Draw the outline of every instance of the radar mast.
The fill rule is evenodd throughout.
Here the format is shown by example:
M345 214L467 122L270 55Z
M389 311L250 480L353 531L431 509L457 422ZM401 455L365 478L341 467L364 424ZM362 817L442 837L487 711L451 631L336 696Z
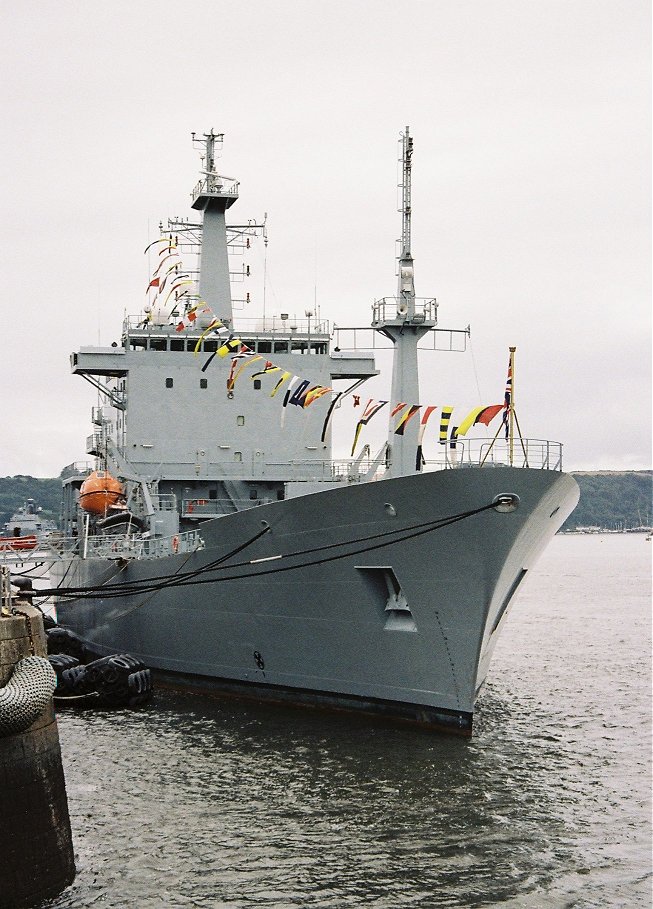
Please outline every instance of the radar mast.
M402 223L401 246L398 264L398 311L410 318L414 315L415 309L414 267L411 251L411 179L413 144L413 140L409 133L409 127L407 126L401 137L402 154L400 159L402 167L402 180L399 186L402 191L401 211L402 215Z
M398 288L396 297L383 298L374 302L372 327L393 342L393 359L391 399L393 407L402 403L406 409L419 403L419 391L417 345L419 340L436 325L436 305L434 300L418 300L415 295L413 260L411 250L411 180L413 141L408 126L401 135L401 199L402 229L398 267ZM419 418L416 413L400 434L395 433L395 425L402 415L391 416L388 431L387 456L388 474L393 477L409 475L416 472L415 455L417 444Z
M201 298L207 302L216 316L231 325L232 306L227 245L227 236L225 212L238 198L238 181L219 175L216 168L216 151L222 147L223 134L216 134L212 130L198 139L192 132L193 145L202 150L200 179L191 193L193 208L202 212L202 243L200 259L199 292Z

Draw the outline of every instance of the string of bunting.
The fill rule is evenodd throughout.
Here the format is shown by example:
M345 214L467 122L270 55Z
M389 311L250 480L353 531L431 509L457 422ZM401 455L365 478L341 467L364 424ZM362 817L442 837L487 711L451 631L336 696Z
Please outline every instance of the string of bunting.
M224 341L216 351L211 353L202 370L206 369L215 356L225 357L231 354L231 365L227 383L228 390L233 391L237 380L249 365L259 362L262 366L250 376L251 380L275 373L281 373L270 393L270 397L275 397L281 387L287 383L282 404L281 425L285 425L285 413L288 406L307 407L334 389L317 384L312 386L310 380L291 373L253 351L238 338L233 335L217 320L202 333L194 352L199 353L202 339L211 334L222 336ZM453 410L452 406L442 406L438 440L444 444L448 441L455 446L456 439L467 434L470 428L478 424L488 425L507 404L484 405L473 408L459 425L454 427L448 432ZM418 434L418 443L416 461L418 470L424 462L422 448L427 422L438 406L429 405L422 409L422 405L400 402L392 408L390 418L399 416L393 431L397 435L402 436L408 423L422 410ZM350 455L354 456L362 429L389 401L369 399L356 426ZM320 440L324 442L333 413L343 393L339 392L331 399L324 421ZM360 396L353 396L354 407L360 406Z
M208 336L217 335L222 342L216 351L212 352L202 368L204 372L215 356L224 357L231 355L231 364L227 382L227 389L232 392L237 380L249 365L259 363L261 367L250 376L251 380L276 373L281 373L268 396L274 397L287 382L282 404L281 425L285 424L285 413L288 406L298 406L304 409L334 389L317 384L312 386L310 380L291 373L247 347L240 338L236 337L216 318L201 335L195 347L195 354L199 353L202 341ZM442 406L438 440L444 445L448 441L454 448L456 439L467 434L470 428L478 424L489 425L499 412L509 407L509 403L485 405L474 407L459 425L449 430L453 406ZM390 418L399 417L393 430L396 435L402 436L410 420L422 411L418 433L418 443L416 459L417 469L424 463L422 446L427 423L437 406L399 402L391 409ZM362 429L390 401L369 399L356 425L351 451L353 458ZM344 392L337 392L331 400L324 421L320 440L324 443L333 413ZM360 396L352 395L354 407L360 406Z
M159 238L148 244L144 251L144 255L156 246L160 247L157 251L159 260L145 291L149 298L145 308L144 326L153 321L153 310L160 309L166 318L174 313L178 302L190 293L191 288L196 282L190 278L189 272L184 271L182 261L177 250L177 244L173 236ZM180 330L193 323L202 307L206 307L206 303L201 303L188 308L177 329ZM171 282L165 299L161 302L163 293L169 281ZM174 294L174 299L170 313L167 309L170 299ZM149 295L152 290L156 291L153 297Z
M236 382L248 366L259 362L259 369L249 377L253 380L280 372L269 395L272 399L287 382L282 403L281 425L284 425L287 406L297 406L304 409L334 390L287 371L253 351L237 337L216 317L206 302L201 300L191 306L187 304L175 327L178 333L194 326L201 315L208 323L201 333L194 347L194 354L198 356L205 338L216 337L218 344L201 367L202 372L206 371L216 356L223 359L230 355L230 366L227 382L227 391L233 391ZM182 263L177 251L177 245L172 237L162 237L146 246L145 253L159 244L159 262L145 292L155 289L157 298L161 295L169 278L172 282L164 303L164 308L173 294L176 296L172 314L179 300L190 293L190 289L195 283L186 272L181 271ZM466 435L470 428L479 424L487 426L502 410L507 439L512 393L511 365L509 362L508 375L503 403L473 407L458 426L450 426L454 407L448 405L441 408L438 439L440 444L455 447L457 438ZM391 407L390 419L398 418L394 426L394 435L403 436L408 423L422 411L419 422L415 470L420 470L425 462L423 456L423 441L428 421L438 406L399 402ZM362 415L356 424L350 457L354 456L362 429L390 402L370 398L363 409ZM344 393L338 391L330 400L321 433L321 442L325 441L332 416ZM360 395L352 395L354 408L360 406ZM146 323L152 319L152 305L146 311Z

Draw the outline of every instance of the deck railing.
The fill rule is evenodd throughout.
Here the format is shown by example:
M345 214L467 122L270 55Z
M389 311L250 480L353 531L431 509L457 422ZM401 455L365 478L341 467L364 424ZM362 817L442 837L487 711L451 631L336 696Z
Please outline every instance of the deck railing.
M194 202L201 196L209 195L212 196L238 196L239 186L239 182L226 178L219 177L218 175L211 174L197 182L191 194L192 201Z
M307 319L275 316L263 318L238 317L231 329L240 336L262 336L273 340L277 338L287 340L297 338L328 339L330 335L330 322L321 318ZM129 315L124 317L123 326L124 333L138 332L148 334L171 335L177 338L181 337L176 331L177 319L163 325L151 323L144 324L142 315ZM197 340L201 332L196 330L183 332L183 337Z
M438 457L427 460L423 466L423 472L471 468L490 469L501 466L562 471L562 444L554 441L535 439L515 439L511 446L508 440L472 439L462 438L452 446L449 442L438 447ZM216 477L267 483L322 483L347 484L383 479L386 473L385 465L378 459L305 459L280 462L268 462L252 458L252 464L232 463L210 464L210 472L216 468ZM191 552L202 546L197 530L166 537L151 537L141 534L90 536L86 539L55 537L49 542L48 548L56 558L66 558L74 553L87 557L110 558L159 558L178 552ZM198 497L183 499L181 503L181 518L204 519L218 517L278 500L274 489L262 487L252 499ZM175 495L152 495L152 501L157 511L175 511L177 502ZM78 471L78 465L71 465L67 471L73 475Z
M370 479L370 471L374 471L375 479L383 476L385 470L371 459L297 459L286 461L267 461L258 453L240 462L227 461L209 463L206 478L274 482L312 482L316 481L355 482ZM477 439L459 439L453 448L448 444L436 446L436 457L427 460L424 469L428 471L454 469L465 467L495 467L500 465L536 469L562 470L562 444L554 441L534 439L514 440L511 466L509 443L503 440ZM206 508L211 504L209 499L206 504L199 507Z
M434 459L427 460L423 470L428 471L478 467L512 466L516 468L548 469L562 471L562 443L547 440L531 439L513 440L511 462L511 450L508 441L484 439L460 439L453 448L448 444L440 446L441 454ZM356 461L344 460L300 460L282 463L267 463L260 465L263 473L280 474L285 471L288 479L300 481L309 480L360 481L368 477L375 464L370 458ZM386 471L381 467L375 471L375 479L382 477Z
M402 317L399 314L403 300L397 297L384 297L375 301L373 307L373 322L375 323L394 320ZM414 300L414 313L413 320L417 322L437 322L437 312L438 304L435 298L428 298L416 297Z
M562 471L562 443L547 440L518 438L511 443L507 440L465 439L457 441L455 449L447 448L443 459L445 468L471 466L475 467L510 466L522 468L544 469Z
M197 530L178 533L167 537L151 537L140 534L111 534L92 536L85 538L59 536L51 541L47 547L47 552L56 560L79 556L83 558L124 559L152 559L164 557L179 553L190 553L203 548L201 537Z

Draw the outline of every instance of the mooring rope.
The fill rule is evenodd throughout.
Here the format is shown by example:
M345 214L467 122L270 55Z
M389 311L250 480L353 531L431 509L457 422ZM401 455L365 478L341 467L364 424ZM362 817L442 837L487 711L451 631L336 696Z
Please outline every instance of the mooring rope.
M105 599L125 597L145 593L154 593L167 588L254 578L294 570L300 570L368 552L394 544L403 542L446 527L494 508L497 502L492 502L483 506L443 518L382 532L357 539L343 541L226 565L222 564L244 550L271 529L269 524L251 538L219 558L194 570L178 574L156 576L132 582L39 590L34 596L56 596L76 600L101 598ZM319 558L287 563L316 553L324 554ZM233 571L242 568L249 569L241 573L220 574L224 571ZM352 546L356 548L324 555L327 551L338 550Z

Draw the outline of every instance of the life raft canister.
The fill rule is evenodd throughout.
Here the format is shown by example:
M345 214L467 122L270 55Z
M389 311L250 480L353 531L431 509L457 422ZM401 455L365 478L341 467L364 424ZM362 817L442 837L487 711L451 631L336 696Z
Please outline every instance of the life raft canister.
M118 504L124 500L124 493L122 484L106 471L92 471L83 483L80 490L80 506L89 513L105 515L109 508Z

